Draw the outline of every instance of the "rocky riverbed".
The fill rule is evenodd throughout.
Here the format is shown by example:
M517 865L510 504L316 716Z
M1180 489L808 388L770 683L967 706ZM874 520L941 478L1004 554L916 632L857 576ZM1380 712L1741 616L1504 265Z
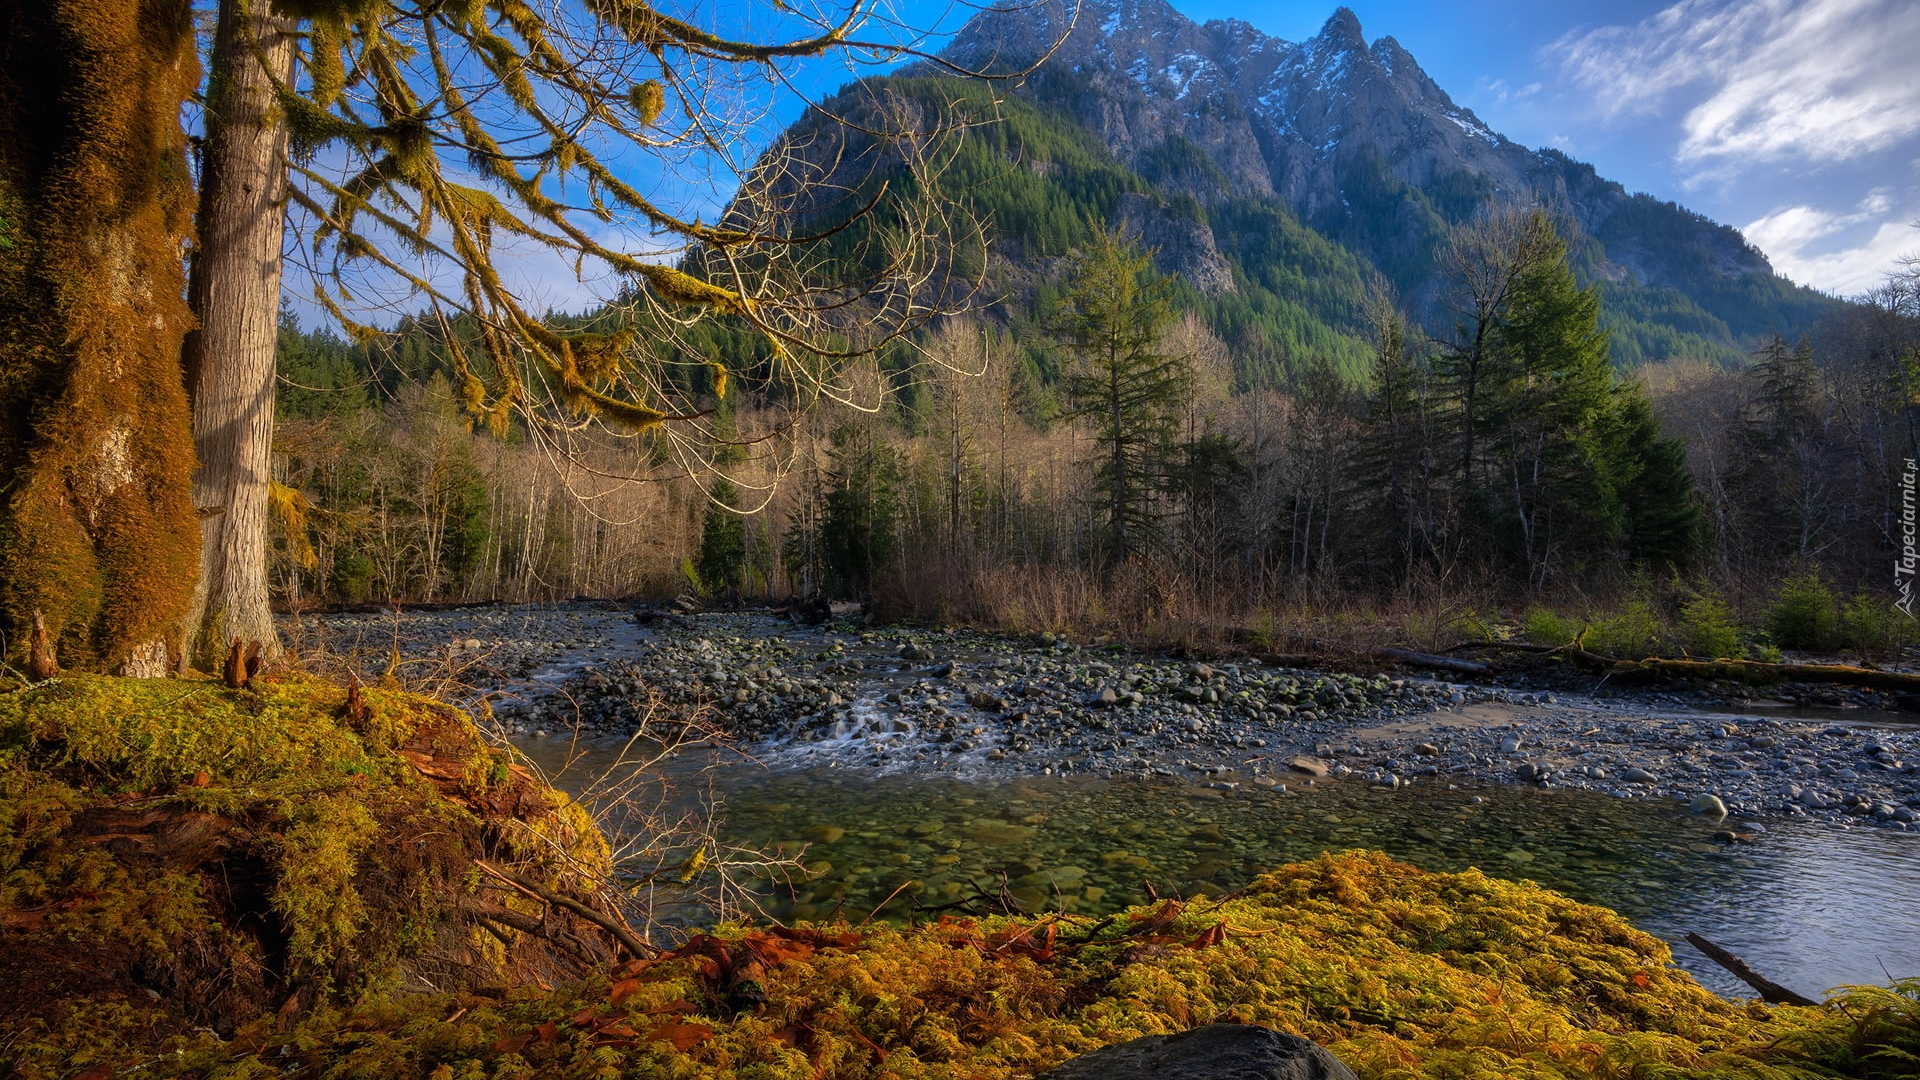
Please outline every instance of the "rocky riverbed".
M505 736L621 735L640 725L708 721L754 757L775 768L829 768L981 779L1034 775L1162 778L1216 790L1288 795L1329 783L1383 788L1509 783L1686 803L1709 817L1730 818L1722 840L1742 840L1772 815L1920 830L1920 728L1873 709L1836 710L1827 718L1763 715L1761 707L1729 711L1714 694L1590 688L1576 693L1557 675L1551 686L1471 685L1391 674L1359 675L1266 666L1255 660L1207 663L1135 654L1101 643L838 624L813 627L757 613L682 615L583 603L534 608L487 608L381 616L307 616L301 636L376 673L401 656L400 674L441 677L471 686Z

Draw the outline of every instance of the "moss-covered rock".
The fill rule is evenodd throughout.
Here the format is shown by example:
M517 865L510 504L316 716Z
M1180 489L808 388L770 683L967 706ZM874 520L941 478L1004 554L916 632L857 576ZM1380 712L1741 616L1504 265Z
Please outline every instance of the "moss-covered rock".
M290 1021L313 1007L379 990L442 990L528 978L559 978L611 953L577 948L592 931L571 917L482 872L482 864L535 888L589 897L611 869L604 840L586 813L487 746L464 713L424 698L376 689L348 690L306 678L258 679L248 691L209 682L78 676L0 693L0 1029L98 1010L125 1010L153 1028L207 1026L224 1033L267 1012Z
M948 920L926 927L721 928L658 960L630 962L553 990L527 985L491 994L376 995L316 1012L292 1027L265 1016L230 1038L157 1032L142 1010L106 1002L34 1031L14 1066L26 1078L71 1075L74 1067L135 1065L150 1076L457 1078L579 1077L848 1078L1001 1078L1026 1076L1102 1045L1222 1020L1264 1024L1320 1041L1366 1078L1655 1077L1910 1077L1920 1041L1920 982L1850 993L1839 1008L1778 1008L1720 1000L1673 966L1666 947L1612 914L1536 887L1467 874L1428 874L1373 853L1351 853L1287 867L1224 901L1139 908L1111 919Z

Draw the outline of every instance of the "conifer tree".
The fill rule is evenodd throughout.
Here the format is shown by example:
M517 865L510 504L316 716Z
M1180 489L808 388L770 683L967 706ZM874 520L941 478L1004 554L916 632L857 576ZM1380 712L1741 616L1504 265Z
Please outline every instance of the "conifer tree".
M870 593L880 577L896 563L900 533L901 470L897 452L882 437L874 423L846 424L836 433L826 478L820 543L829 577L847 594Z
M1625 509L1624 549L1629 561L1656 569L1677 570L1686 569L1701 548L1704 520L1695 496L1695 483L1687 468L1684 442L1663 435L1645 391L1638 382L1623 382L1617 390L1615 433L1616 454L1626 459L1627 477L1620 486Z
M1752 389L1737 432L1741 453L1728 483L1743 508L1740 543L1771 559L1783 558L1802 563L1816 559L1833 543L1839 510L1832 485L1838 471L1819 408L1820 380L1810 345L1804 341L1793 347L1777 335L1758 351L1747 377Z
M1678 446L1660 437L1640 387L1616 381L1596 288L1580 288L1568 262L1566 245L1548 215L1538 209L1506 212L1476 226L1455 246L1470 319L1461 324L1438 369L1450 389L1463 451L1458 479L1466 517L1490 552L1524 569L1529 585L1539 589L1555 576L1580 576L1630 558L1677 566L1688 556L1697 535L1697 514Z
M1405 319L1386 296L1375 295L1372 314L1375 325L1375 349L1356 464L1359 481L1370 489L1359 501L1378 510L1370 519L1370 555L1383 560L1397 581L1407 581L1421 564L1444 571L1449 546L1445 507L1448 494L1442 481L1439 448L1440 405L1427 363L1413 352Z
M1625 523L1618 485L1622 463L1612 460L1606 438L1613 402L1613 378L1606 333L1599 328L1598 293L1578 286L1566 261L1565 246L1544 214L1536 211L1529 218L1524 258L1496 326L1491 377L1483 388L1490 471L1487 498L1497 512L1509 548L1523 560L1533 585L1542 586L1558 558L1577 563L1616 552Z
M1169 281L1150 271L1151 255L1134 250L1122 236L1102 231L1076 261L1062 308L1053 324L1054 333L1073 358L1061 381L1068 417L1088 420L1099 452L1093 467L1108 556L1115 564L1130 559L1152 543L1162 512L1159 502L1177 461L1178 409L1193 380L1187 358L1161 352L1163 334L1173 316Z
M710 502L704 519L698 556L695 567L701 585L709 595L738 594L743 587L746 567L746 547L745 524L735 505L738 490L722 475L715 478L709 492Z

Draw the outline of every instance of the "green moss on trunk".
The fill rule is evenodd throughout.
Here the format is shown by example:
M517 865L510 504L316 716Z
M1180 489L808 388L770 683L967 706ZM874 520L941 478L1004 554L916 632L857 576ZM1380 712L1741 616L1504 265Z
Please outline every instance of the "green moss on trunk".
M166 666L156 642L171 633L184 612L197 570L198 521L190 501L191 433L180 365L180 343L191 322L183 297L183 251L191 230L191 186L179 113L198 76L188 0L0 0L7 61L0 65L0 215L10 223L9 244L0 249L0 598L0 621L11 660L24 658L34 611L41 611L62 662L76 667L132 667L152 674Z

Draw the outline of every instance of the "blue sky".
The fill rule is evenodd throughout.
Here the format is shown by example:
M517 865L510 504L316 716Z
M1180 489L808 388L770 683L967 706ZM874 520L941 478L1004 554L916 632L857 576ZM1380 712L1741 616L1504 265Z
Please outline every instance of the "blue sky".
M1578 3L1567 0L1461 0L1443 5L1413 0L1349 0L1369 40L1391 35L1410 51L1441 87L1501 134L1528 146L1555 146L1632 189L1672 200L1742 230L1783 275L1844 296L1878 284L1900 255L1920 251L1920 6L1913 0L1703 0ZM1288 41L1312 36L1337 5L1216 0L1170 0L1196 22L1235 16ZM966 20L964 8L902 0L910 23L956 27Z

